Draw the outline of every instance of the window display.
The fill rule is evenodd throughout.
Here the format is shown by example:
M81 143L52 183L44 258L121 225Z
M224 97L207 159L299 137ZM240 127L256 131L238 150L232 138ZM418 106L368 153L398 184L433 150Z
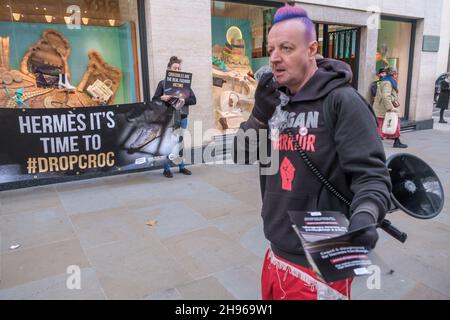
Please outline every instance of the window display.
M322 57L336 59L345 62L349 64L353 72L352 85L356 90L358 86L359 64L358 66L359 47L360 29L348 26L317 23L316 28L318 44L318 53L324 56Z
M249 116L254 104L254 92L256 88L255 72L262 67L269 65L269 58L266 52L267 36L275 10L274 8L268 7L223 2L219 1L212 1L212 51L213 95L216 121L215 126L225 134L236 132L241 122L245 121Z
M18 0L16 1L0 1L0 106L10 108L22 107L39 108L87 107L105 105L141 102L139 57L137 34L137 1L120 0L104 2L70 1L34 1L32 6L28 1Z
M411 36L412 24L407 22L393 21L382 19L381 22L381 28L378 34L378 41L376 57L376 71L384 67L389 66L397 70L398 74L398 93L400 105L401 116L408 116L405 114L407 85L409 69L409 63L411 46L410 42Z

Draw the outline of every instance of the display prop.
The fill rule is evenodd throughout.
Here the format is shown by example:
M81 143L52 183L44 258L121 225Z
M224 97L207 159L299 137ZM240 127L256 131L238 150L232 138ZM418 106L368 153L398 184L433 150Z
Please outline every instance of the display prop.
M94 102L94 104L109 104L113 103L115 94L119 87L122 76L121 70L107 63L97 51L91 51L88 53L89 61L86 72L80 83L77 87L77 91L81 93L88 93Z
M112 85L112 81L108 79L104 81L104 82L98 79L92 84L86 90L93 99L103 104L106 104L112 96L114 92L110 89Z
M256 84L250 64L250 60L246 53L246 44L241 31L237 26L231 26L226 33L226 43L222 46L216 43L212 48L213 92L216 120L216 127L224 133L235 133L239 128L240 123L248 119L254 104L254 93L256 89Z
M49 29L43 33L42 37L35 45L31 46L23 58L20 66L20 70L23 74L32 75L39 72L57 77L60 74L66 74L70 76L69 66L67 61L71 51L70 44L62 34L54 30Z
M53 29L43 31L42 37L28 49L22 59L18 70L11 70L9 61L10 43L9 38L0 38L0 107L13 108L20 108L24 106L31 109L56 108L95 107L101 105L109 105L114 104L115 97L122 81L122 71L108 63L99 52L91 50L87 53L88 65L83 77L77 87L73 86L70 82L70 70L68 61L71 51L70 43L63 34ZM20 99L16 98L20 95Z
M10 64L9 60L10 44L10 38L8 37L0 37L0 72L2 68L4 70L10 69L9 68L9 64Z
M31 180L30 185L41 179L50 180L70 176L104 172L110 172L142 169L161 164L169 158L176 159L180 153L179 135L172 125L172 114L164 103L153 102L146 104L136 104L82 108L22 109L0 108L0 189L6 188L7 184Z

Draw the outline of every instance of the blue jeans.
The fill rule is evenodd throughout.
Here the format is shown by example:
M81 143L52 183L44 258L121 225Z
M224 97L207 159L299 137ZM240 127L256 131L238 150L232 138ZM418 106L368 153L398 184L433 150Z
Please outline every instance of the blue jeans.
M187 118L182 118L180 123L180 127L183 129L187 129L188 125L188 118L186 117ZM170 160L166 160L168 161L164 164L164 171L170 171ZM185 168L185 164L184 159L179 165L179 170L183 170Z

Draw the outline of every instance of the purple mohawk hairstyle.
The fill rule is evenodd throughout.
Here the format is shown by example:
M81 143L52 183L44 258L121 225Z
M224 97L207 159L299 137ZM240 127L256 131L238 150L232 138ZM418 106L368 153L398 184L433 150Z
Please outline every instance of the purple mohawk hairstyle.
M296 6L292 6L285 3L285 6L278 9L275 14L273 23L274 25L280 22L292 19L296 19L301 20L305 27L305 36L308 41L316 41L316 32L314 24L308 16L307 12L303 8Z

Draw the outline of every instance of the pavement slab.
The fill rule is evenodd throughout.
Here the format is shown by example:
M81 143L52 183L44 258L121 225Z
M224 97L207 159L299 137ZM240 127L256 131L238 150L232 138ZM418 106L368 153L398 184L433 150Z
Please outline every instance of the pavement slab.
M257 300L261 298L261 293L260 274L245 266L240 267L222 271L214 274L214 276L236 299L241 300Z
M33 281L7 289L0 290L0 300L103 300L106 298L94 271L92 268L84 268L80 270L80 289L74 288L68 290L67 283L69 274L65 273Z
M215 227L208 228L177 236L164 240L163 243L173 255L178 262L183 264L194 279L198 279L228 268L240 266L250 262L257 257L248 250L244 248L238 243L228 237Z
M185 300L237 300L215 277L210 276L205 278L193 281L183 286L177 288L177 290L181 296Z
M61 241L37 247L29 248L20 248L14 251L1 254L1 273L0 290L13 287L30 282L57 275L67 272L69 266L78 266L80 269L90 267L90 264L81 247L79 240L76 239L72 240Z
M0 233L2 237L1 245L0 249L1 253L8 253L11 245L20 244L22 249L45 245L49 243L53 243L70 239L76 239L76 235L71 223L62 207L54 207L52 208L38 209L32 212L23 212L5 215L0 215Z
M55 185L0 192L0 299L136 299L159 300L207 299L260 299L260 278L262 263L269 242L264 238L260 213L262 204L257 166L232 165L226 162L190 166L193 176L180 175L174 167L174 179L166 179L160 170L71 182ZM388 218L401 230L408 233L408 241L403 245L382 231L376 248L371 254L372 262L379 268L380 278L379 287L373 286L368 277L355 278L351 297L356 300L439 299L450 300L450 125L438 124L436 118L434 130L403 133L401 139L409 145L409 149L394 149L390 140L383 141L387 156L405 152L416 155L425 160L439 176L445 191L445 203L442 213L432 220L418 220L400 212L391 213ZM68 266L77 266L81 271L81 290L68 290ZM157 220L153 227L145 224L150 220ZM12 244L21 244L16 250L9 249Z
M133 239L133 240L112 243L86 250L86 255L96 271L99 281L108 299L142 299L154 293L181 285L193 280L186 270L186 268L175 260L170 252L156 240L148 240L146 241Z

